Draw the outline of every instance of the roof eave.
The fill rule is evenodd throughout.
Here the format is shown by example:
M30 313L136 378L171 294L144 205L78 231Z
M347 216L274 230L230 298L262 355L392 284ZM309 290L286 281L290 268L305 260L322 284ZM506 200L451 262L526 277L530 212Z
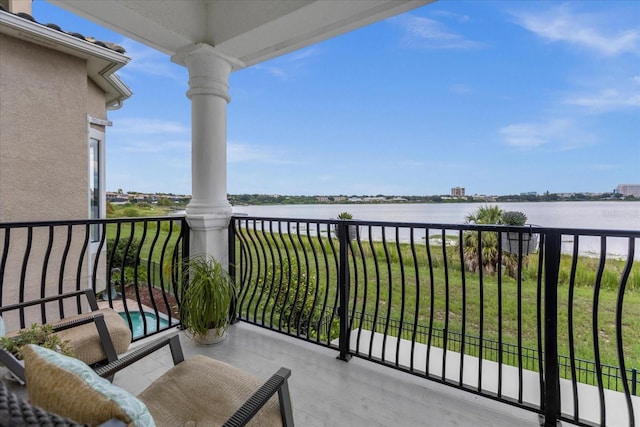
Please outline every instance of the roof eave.
M127 64L131 58L110 49L96 45L63 32L22 18L7 12L0 11L0 33L43 46L87 61L87 74L105 93L105 101L107 106L120 103L132 95L131 90L114 73Z

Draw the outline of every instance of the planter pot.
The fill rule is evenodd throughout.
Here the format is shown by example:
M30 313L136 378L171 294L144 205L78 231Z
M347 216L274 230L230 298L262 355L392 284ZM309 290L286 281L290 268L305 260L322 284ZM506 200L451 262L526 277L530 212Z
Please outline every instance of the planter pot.
M215 344L224 340L227 336L226 327L220 328L209 329L207 335L194 335L193 338L194 342L199 345L206 346Z
M537 249L538 243L538 234L526 232L521 233L515 232L503 232L501 235L502 250L512 254L519 254L519 236L522 235L522 255L525 256L531 254Z
M349 225L348 228L349 239L351 240L355 240L357 236L357 225ZM339 239L340 238L339 229L338 225L334 225L334 232L335 236Z

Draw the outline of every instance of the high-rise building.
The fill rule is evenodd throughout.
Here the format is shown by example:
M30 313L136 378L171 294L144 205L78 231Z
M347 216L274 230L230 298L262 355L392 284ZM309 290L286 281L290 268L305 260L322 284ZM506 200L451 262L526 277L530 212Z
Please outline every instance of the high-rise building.
M616 187L616 193L621 194L624 196L629 196L640 197L640 184L621 184Z
M465 197L465 188L463 187L455 187L451 188L451 197Z

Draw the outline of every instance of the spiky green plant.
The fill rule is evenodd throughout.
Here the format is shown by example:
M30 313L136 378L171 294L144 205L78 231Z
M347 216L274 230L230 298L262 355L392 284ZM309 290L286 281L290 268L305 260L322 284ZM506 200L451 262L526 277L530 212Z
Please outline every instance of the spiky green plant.
M501 223L507 225L521 226L525 225L527 220L527 216L523 212L517 211L506 211L502 213L501 219Z
M221 335L229 324L230 306L235 294L235 285L232 279L222 265L212 257L202 255L191 257L184 265L189 278L187 287L184 293L181 308L181 321L187 330L196 336L205 336L209 329L220 329Z

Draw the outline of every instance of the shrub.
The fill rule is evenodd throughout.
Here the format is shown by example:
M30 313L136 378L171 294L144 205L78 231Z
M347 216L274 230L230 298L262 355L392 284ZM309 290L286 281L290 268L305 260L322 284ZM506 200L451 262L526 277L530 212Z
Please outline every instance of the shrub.
M527 220L527 216L523 212L517 211L507 211L502 213L501 218L501 223L507 225L521 226L525 224Z
M122 216L125 217L138 217L139 215L139 211L135 208L127 208L123 210Z
M111 268L134 267L140 262L137 256L139 250L140 244L139 240L133 238L129 245L129 239L119 239L116 246L115 239L108 239L107 246L110 250L108 259L111 260Z
M72 357L74 356L74 352L68 340L62 341L59 336L54 333L53 326L49 324L40 325L33 323L30 328L20 330L16 336L12 337L4 337L0 338L0 346L11 353L19 360L23 360L23 349L25 345L32 344L38 345L42 347L47 348Z

